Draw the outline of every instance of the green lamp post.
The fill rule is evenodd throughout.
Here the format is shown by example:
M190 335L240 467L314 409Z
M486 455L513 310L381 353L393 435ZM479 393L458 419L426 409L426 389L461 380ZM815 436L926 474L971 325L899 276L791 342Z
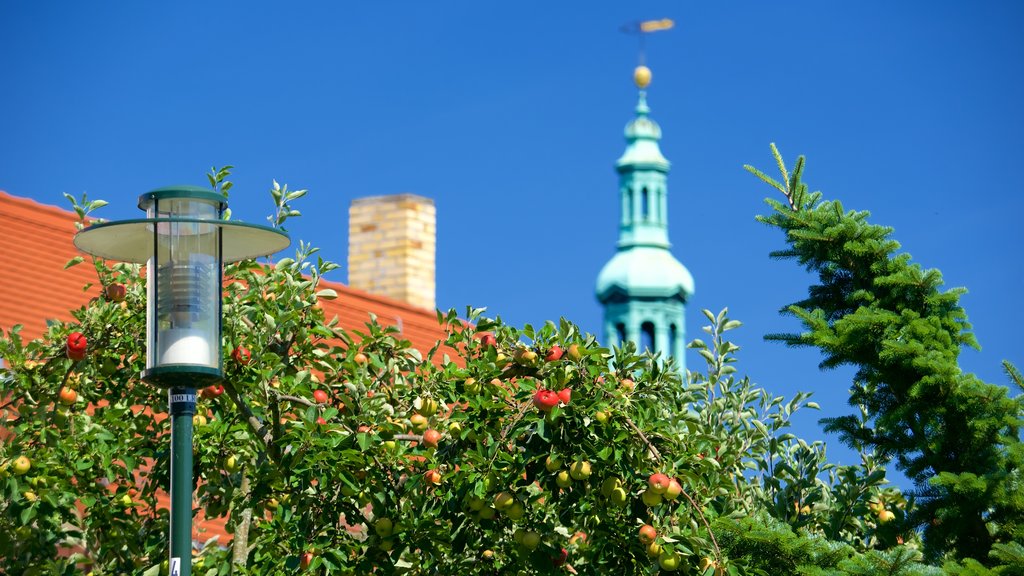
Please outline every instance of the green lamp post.
M288 236L274 228L222 220L227 203L223 195L200 187L176 186L151 191L140 196L138 207L146 212L146 218L95 224L75 234L74 243L80 251L107 259L147 264L147 358L142 380L168 390L171 429L170 576L190 576L192 539L192 418L195 414L196 389L223 379L221 345L222 263L276 253L291 244Z

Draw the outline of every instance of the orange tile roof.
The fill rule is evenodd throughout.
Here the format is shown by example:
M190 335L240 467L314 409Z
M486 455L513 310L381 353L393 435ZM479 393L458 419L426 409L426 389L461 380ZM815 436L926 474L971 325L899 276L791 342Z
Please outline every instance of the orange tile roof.
M75 231L76 214L0 191L0 320L0 329L7 331L15 324L24 324L23 335L27 338L38 338L45 330L47 319L71 320L70 310L78 308L100 292L98 288L92 288L90 293L81 290L86 283L96 281L95 272L88 266L82 265L63 271L64 264L78 253L70 241Z
M72 242L77 216L72 212L12 195L0 189L0 289L0 328L6 332L15 324L23 324L22 336L26 339L36 338L45 333L47 319L72 320L70 310L79 308L101 292L97 284L83 292L83 285L96 282L96 274L90 265L82 264L64 271L64 263L79 254ZM370 294L336 282L322 281L320 288L332 288L339 294L337 299L319 301L328 320L335 316L346 330L365 330L365 324L374 313L381 325L398 326L403 337L409 340L416 349L425 354L445 335L433 312L385 297ZM194 525L196 541L204 541L214 535L221 535L219 544L224 545L231 539L224 529L224 519L205 521L200 513ZM167 505L162 498L159 505Z
M98 285L83 292L82 287L89 282L96 283L96 275L86 263L64 271L65 262L79 254L71 242L75 229L76 215L72 212L0 191L0 229L3 235L0 241L0 329L8 330L15 324L24 324L23 334L27 339L43 335L46 319L71 320L70 310L77 308L100 294ZM362 328L374 313L381 324L398 326L406 339L425 354L444 334L433 311L419 308L403 302L354 289L340 283L324 280L320 288L333 288L338 294L337 300L322 300L321 305L328 319L337 315L342 326L349 330Z

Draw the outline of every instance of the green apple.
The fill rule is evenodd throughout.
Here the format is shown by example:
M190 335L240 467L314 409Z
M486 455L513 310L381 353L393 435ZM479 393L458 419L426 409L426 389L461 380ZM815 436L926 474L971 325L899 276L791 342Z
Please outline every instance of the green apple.
M591 474L591 464L587 461L575 461L570 469L570 474L574 480L586 480Z
M625 489L621 487L618 487L611 491L609 496L609 500L612 504L616 506L621 507L625 506L628 502L628 494Z
M671 478L663 496L666 500L674 500L680 495L682 491L682 487L678 481Z
M649 488L642 494L642 499L643 503L649 507L656 507L662 503L662 496Z
M494 501L494 507L499 511L509 507L516 501L513 495L507 492L501 492L495 496Z
M611 496L612 491L622 486L621 481L618 477L610 477L605 479L602 483L601 488L601 492L603 496L607 497Z
M665 551L660 554L658 558L658 562L661 569L669 572L678 570L681 563L681 559L678 553Z
M14 473L16 475L20 476L25 474L31 469L31 461L28 457L21 455L14 460L11 469Z
M567 352L569 358L574 361L578 361L582 355L579 348L578 344L573 344L568 347Z
M647 549L646 549L648 556L653 558L658 556L662 553L662 548L660 544L656 542L652 542L647 545Z
M545 468L550 472L554 472L558 470L562 467L562 463L561 459L557 456L553 455L549 455L546 459L545 464Z
M376 520L374 524L374 530L377 535L382 538L388 538L393 534L394 526L392 520L385 517Z
M522 503L517 501L513 503L504 511L507 517L514 522L522 519L525 513L525 508Z
M422 433L428 428L429 422L428 418L421 414L417 413L412 415L409 419L413 429L417 433Z

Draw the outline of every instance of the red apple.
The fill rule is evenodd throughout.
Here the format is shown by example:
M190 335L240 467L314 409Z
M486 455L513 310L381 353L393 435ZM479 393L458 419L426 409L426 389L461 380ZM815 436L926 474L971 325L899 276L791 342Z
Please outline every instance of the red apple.
M657 536L657 531L651 524L644 524L639 530L639 535L638 533L639 540L642 544L647 545L656 540Z
M224 393L224 389L223 385L217 384L219 385L211 385L203 388L200 394L203 398L212 399L217 397Z
M659 472L651 475L649 478L649 485L651 490L655 493L661 495L665 493L669 485L670 481L667 475Z
M533 396L533 402L537 408L544 412L548 412L558 405L560 400L559 395L552 391L551 390L541 389Z
M68 406L74 404L77 399L77 392L73 389L65 387L62 387L59 393L59 399L61 404Z
M492 348L496 347L497 342L495 336L492 334L488 333L481 336L480 340L481 344L484 348Z
M317 424L320 425L326 425L327 423L327 421L322 417L318 417L316 421Z
M313 553L308 551L301 554L300 559L300 566L302 570L306 570L311 563L314 557Z
M66 353L69 358L76 361L85 359L88 344L87 339L81 332L73 332L68 335L66 342Z
M126 289L123 283L113 283L108 285L107 285L104 292L107 299L113 302L120 302L124 300L126 295Z
M441 434L439 431L432 429L427 429L423 434L423 441L424 445L429 447L436 448L438 447L441 438Z
M251 360L251 351L243 346L239 345L232 351L231 356L234 361L240 365L247 365Z
M432 469L426 472L424 476L426 481L430 484L437 485L441 484L442 480L442 476L440 472L436 470Z
M361 352L359 352L354 355L353 360L356 363L362 365L367 364L368 360L367 356Z
M563 351L561 347L557 345L553 345L549 350L544 359L548 362L553 362L559 360L563 356Z
M557 394L561 402L565 405L569 405L571 399L572 391L569 387L564 389L560 390Z
M568 552L565 548L561 548L560 552L552 557L552 564L556 567L560 567L564 565L566 561L568 556Z
M329 398L326 392L318 389L313 392L313 398L316 403L321 404L327 403Z

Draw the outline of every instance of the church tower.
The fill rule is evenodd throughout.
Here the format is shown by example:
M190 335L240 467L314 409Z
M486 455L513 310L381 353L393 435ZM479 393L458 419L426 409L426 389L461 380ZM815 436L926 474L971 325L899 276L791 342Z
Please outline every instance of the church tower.
M596 296L604 308L604 335L607 346L617 346L626 341L633 341L641 352L645 349L675 358L681 369L685 371L685 311L687 302L694 292L694 281L689 271L669 251L667 210L667 180L670 164L660 151L661 128L649 116L650 110L646 101L646 90L652 76L647 66L639 66L634 73L634 81L640 91L634 117L625 127L626 150L616 163L621 209L617 252L601 271L596 284Z

